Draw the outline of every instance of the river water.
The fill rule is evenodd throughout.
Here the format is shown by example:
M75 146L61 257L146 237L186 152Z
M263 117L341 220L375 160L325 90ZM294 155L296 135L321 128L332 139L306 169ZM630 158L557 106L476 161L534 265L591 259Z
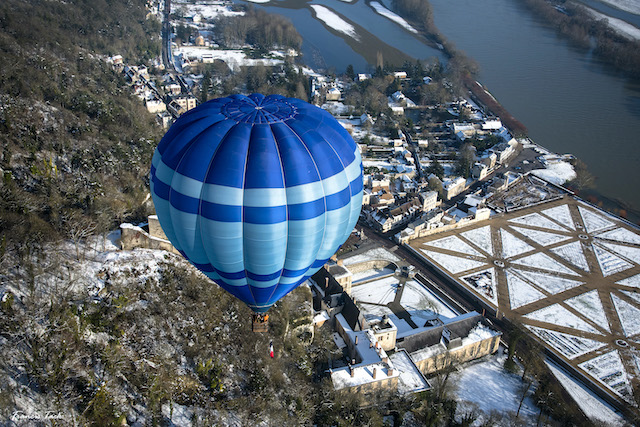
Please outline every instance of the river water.
M635 209L640 209L640 191L636 185L640 180L640 81L631 81L600 62L587 50L576 47L538 19L516 0L430 0L433 7L435 24L448 39L478 62L480 69L478 80L518 119L528 128L530 137L539 144L557 153L571 153L582 159L597 178L596 184L598 192L623 201ZM416 58L441 57L440 52L427 44L424 40L378 14L363 0L350 3L332 0L313 1L331 9L353 24L360 35L358 42L315 19L308 2L301 0L288 0L256 6L290 17L304 39L303 52L310 65L332 67L339 73L352 63L357 71L363 71L376 62L377 52L382 52L385 60ZM634 15L627 14L627 21L633 21Z

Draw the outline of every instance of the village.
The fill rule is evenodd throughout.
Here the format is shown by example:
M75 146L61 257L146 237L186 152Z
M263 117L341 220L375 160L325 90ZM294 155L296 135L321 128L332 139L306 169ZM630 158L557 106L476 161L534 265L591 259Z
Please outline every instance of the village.
M344 357L328 361L328 374L335 389L374 393L381 388L409 394L433 388L428 379L448 368L505 351L501 330L489 319L517 319L544 344L550 356L549 369L572 372L561 379L584 393L573 396L588 415L622 420L619 411L632 402L637 360L626 339L639 331L631 325L640 317L639 297L635 293L640 275L640 231L634 226L578 199L561 184L576 177L570 154L558 155L507 129L499 118L488 113L470 93L441 104L420 104L405 94L437 83L435 78L395 69L339 76L320 73L295 63L299 53L291 48L272 51L258 58L248 45L240 49L220 48L213 25L216 17L242 14L231 3L222 2L177 3L181 17L178 23L194 30L187 40L168 42L171 63L155 63L155 75L143 65L126 64L119 54L108 59L165 129L181 114L192 109L208 98L202 64L224 64L232 73L244 67L268 67L285 76L291 67L308 81L307 100L330 112L352 136L360 148L364 170L364 191L361 217L348 246L308 281L313 295L312 329L331 327L336 347ZM121 242L123 250L138 247L173 250L153 215L146 228L123 225ZM399 255L398 246L419 257L439 276L459 286L476 310L467 310L446 294L435 292L433 282L416 271L416 265ZM374 78L386 78L397 89L386 96L382 112L367 111L363 105L353 105L352 89ZM592 288L610 288L615 310L602 303ZM366 237L372 233L393 243L390 250ZM165 1L152 4L151 12L163 16ZM224 84L222 78L212 77L212 86Z

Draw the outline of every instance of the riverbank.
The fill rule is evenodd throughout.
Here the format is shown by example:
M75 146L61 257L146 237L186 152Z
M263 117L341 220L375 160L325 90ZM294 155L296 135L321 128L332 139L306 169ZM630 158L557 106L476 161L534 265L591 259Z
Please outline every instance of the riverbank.
M578 194L591 202L627 219L633 223L640 224L640 211L629 203L621 199L620 195L614 195L600 190L596 187L585 190L573 188ZM487 92L483 99L487 100L486 107L500 117L507 126L511 126L518 130L520 124L524 129L524 125L512 114L498 101L497 97ZM460 49L453 47L453 43L448 41L442 33L436 28L434 23L430 28L430 33L424 36L428 38L436 38L442 42L443 52L451 59L464 57L464 61L472 61ZM476 76L481 73L477 70L474 74L470 72L462 74L464 80L468 81L465 86L477 94L483 95L485 88L476 82ZM613 161L604 157L600 154L597 158L598 165L596 176L596 180L598 174L604 175L602 170L603 162L611 163ZM595 164L591 157L594 153L602 151L603 146L600 148L588 151L588 155L583 153L577 157L581 158L585 154L585 162L588 158L590 167ZM566 145L583 147L577 143L583 138L581 138L576 134L571 135L567 134L562 142L572 142L568 138L575 138L574 142ZM563 153L568 152L575 154L575 147L558 150L558 146L547 151ZM567 123L575 122L576 118L562 115L564 116L555 116L554 120L560 119ZM422 31L427 31L426 26L421 26L412 20L410 16L402 16L414 26L419 26ZM532 96L538 96L543 95L539 92L527 95L523 93L520 97L526 99ZM557 126L547 122L544 127L546 129L551 129ZM610 156L617 152L612 147L606 155ZM620 171L620 164L614 166L616 171ZM599 88L588 85L593 91ZM587 138L594 138L592 134L587 136ZM607 140L614 136L609 134ZM543 74L538 77L543 80ZM526 89L529 93L531 87ZM459 23L464 26L464 21ZM602 108L607 108L603 103ZM548 138L543 139L548 143ZM548 90L554 90L550 86ZM555 132L556 138L559 133ZM571 109L566 109L566 111L571 111ZM540 135L535 139L540 139ZM513 118L510 124L510 118ZM630 153L632 158L634 154Z

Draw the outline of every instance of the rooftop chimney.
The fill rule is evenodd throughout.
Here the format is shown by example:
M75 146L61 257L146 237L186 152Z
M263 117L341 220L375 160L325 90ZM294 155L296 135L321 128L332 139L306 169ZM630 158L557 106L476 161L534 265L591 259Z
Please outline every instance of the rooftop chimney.
M353 377L354 377L355 371L353 367L351 366L349 366L350 372L350 376Z
M388 371L388 376L392 376L393 374L393 368L389 368Z
M373 379L376 379L377 372L377 368L373 368Z

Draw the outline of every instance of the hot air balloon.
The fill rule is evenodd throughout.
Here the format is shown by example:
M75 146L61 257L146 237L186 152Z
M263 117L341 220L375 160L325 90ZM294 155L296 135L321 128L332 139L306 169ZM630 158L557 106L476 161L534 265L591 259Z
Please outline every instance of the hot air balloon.
M211 100L182 115L164 136L153 155L150 177L151 192L159 222L169 240L183 256L221 287L242 301L257 314L261 314L320 269L346 240L357 222L362 204L362 163L358 148L348 133L328 112L300 100L276 95L253 94L249 96L237 95Z

